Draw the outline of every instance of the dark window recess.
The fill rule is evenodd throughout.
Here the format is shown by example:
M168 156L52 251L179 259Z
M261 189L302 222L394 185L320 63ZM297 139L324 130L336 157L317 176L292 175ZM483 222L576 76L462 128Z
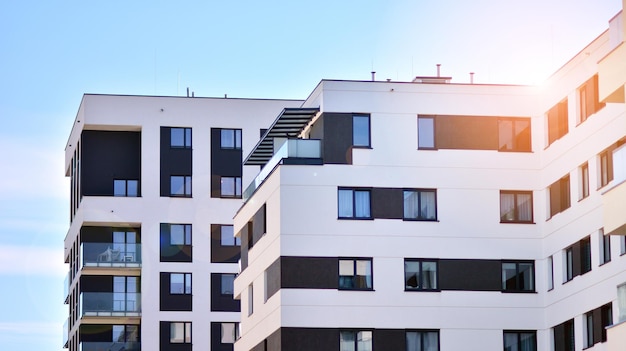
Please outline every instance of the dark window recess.
M98 343L105 344L112 349L117 350L140 351L141 347L140 330L140 325L126 325L96 324L81 324L78 331L78 335L80 342L87 343Z
M371 205L370 203L371 193L370 189L338 188L338 218L343 219L371 219Z
M612 303L608 303L600 307L586 313L585 314L583 319L585 335L584 342L586 349L598 343L602 343L607 341L606 327L613 325L612 316Z
M537 342L536 331L518 331L504 330L503 333L503 337L504 351L537 351Z
M192 311L192 277L191 273L184 273L162 272L160 274L160 311Z
M547 113L548 135L548 146L568 133L568 100L566 99L553 106Z
M572 319L567 321L552 328L553 332L554 347L553 351L575 351L575 343L574 324L574 320Z
M440 259L438 262L438 282L440 290L486 291L502 291L502 260L496 260L458 259Z
M231 225L211 224L211 262L218 263L237 263L240 257L241 251L241 241L239 237L234 237L233 226Z
M192 233L190 224L177 224L161 223L160 228L160 262L192 262Z
M248 252L254 245L266 232L266 206L264 203L249 221L246 226L244 226L238 235L241 239L241 269L244 270L247 266Z
M161 351L167 350L168 351L192 351L192 323L185 321L161 321L160 324L159 342Z
M500 191L500 219L501 223L533 223L533 195L532 191L516 191L509 190L505 191Z
M502 262L502 291L507 292L535 292L534 271L534 261L510 261L508 262Z
M611 236L609 235L605 235L603 229L601 229L600 232L600 236L599 240L600 244L600 264L604 264L610 262L611 260L611 244L610 240Z
M569 208L571 204L570 199L570 178L568 174L554 183L550 185L549 189L550 205L550 217L564 211Z
M191 130L187 128L161 127L160 154L160 196L191 197L192 159L191 136Z
M566 278L566 282L571 280L576 276L584 274L591 271L591 250L590 237L586 237L569 247L565 249Z
M240 301L234 299L233 289L233 285L235 274L231 273L211 273L211 311L223 311L240 312Z
M211 128L211 197L216 198L241 198L242 190L242 186L241 182L242 176L242 133L241 129L229 129Z
M405 290L410 291L423 291L436 290L438 289L437 280L437 260L405 259L404 265L405 281Z
M598 75L596 74L582 85L578 88L579 108L580 113L579 118L579 122L582 123L587 119L605 106L605 103L601 103L599 100Z
M372 258L357 258L353 259L343 258L339 258L339 279L338 288L344 290L373 290L372 267Z
M437 219L436 190L434 189L411 189L403 191L403 218L406 220L421 220L426 221L430 220L433 221Z

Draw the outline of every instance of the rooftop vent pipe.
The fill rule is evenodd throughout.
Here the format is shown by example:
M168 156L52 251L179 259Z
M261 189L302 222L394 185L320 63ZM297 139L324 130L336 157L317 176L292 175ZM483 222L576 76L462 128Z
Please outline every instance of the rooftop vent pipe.
M470 72L470 84L474 84L474 72Z
M375 76L376 72L374 71L372 71L371 74L371 80L374 81L375 81Z
M440 70L441 64L436 64L437 70L437 77L440 77Z

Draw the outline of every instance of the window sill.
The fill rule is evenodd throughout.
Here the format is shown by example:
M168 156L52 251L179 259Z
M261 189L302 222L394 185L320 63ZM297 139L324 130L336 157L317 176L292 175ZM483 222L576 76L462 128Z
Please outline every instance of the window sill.
M500 223L503 224L537 224L533 221L502 221L501 219Z
M439 222L439 220L437 219L427 219L409 218L404 218L401 220L409 222Z
M415 288L413 289L409 289L405 288L404 292L432 292L436 293L441 292L441 289L419 289Z
M603 262L599 264L599 267L601 267L611 262L610 258L608 261Z
M509 294L512 293L531 294L537 294L537 291L523 290L501 290L501 293Z
M352 148L355 149L374 149L370 146L366 146L352 145Z
M372 288L337 288L338 291L367 291L371 292L376 291Z
M374 218L372 217L339 217L336 219L341 220L374 220Z

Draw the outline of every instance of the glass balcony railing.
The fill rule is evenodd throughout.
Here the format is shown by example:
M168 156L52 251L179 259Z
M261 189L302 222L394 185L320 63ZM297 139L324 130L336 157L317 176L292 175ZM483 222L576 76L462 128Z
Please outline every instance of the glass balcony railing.
M141 342L112 342L81 342L79 345L79 351L141 351Z
M69 298L70 286L70 272L68 272L64 280L64 303L67 304L69 303L68 298Z
M85 242L81 244L82 267L141 267L141 244L111 243L97 243Z
M65 322L63 326L63 348L68 348L69 334L69 317Z
M278 149L256 177L246 189L243 194L243 199L245 203L250 197L269 175L278 164L284 159L289 158L312 159L321 159L321 140L313 139L288 139Z
M141 293L124 293L102 292L85 292L80 294L79 305L79 311L81 316L139 316L141 313Z

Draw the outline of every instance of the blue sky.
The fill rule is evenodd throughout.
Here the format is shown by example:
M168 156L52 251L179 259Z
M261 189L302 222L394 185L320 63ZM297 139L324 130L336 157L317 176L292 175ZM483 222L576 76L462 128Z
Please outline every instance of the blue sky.
M67 268L63 263L63 239L68 228L69 186L63 170L64 146L83 93L184 95L187 86L198 96L280 98L305 98L321 79L370 79L372 69L377 72L377 78L407 81L418 75L435 75L437 62L442 64L442 75L453 76L453 82L469 82L469 72L475 72L475 83L539 83L608 27L608 20L621 9L621 0L411 0L225 1L163 1L125 0L93 1L26 0L0 2L0 148L5 151L0 156L0 232L0 345L7 350L60 350L62 326L68 311L63 303L63 281Z

